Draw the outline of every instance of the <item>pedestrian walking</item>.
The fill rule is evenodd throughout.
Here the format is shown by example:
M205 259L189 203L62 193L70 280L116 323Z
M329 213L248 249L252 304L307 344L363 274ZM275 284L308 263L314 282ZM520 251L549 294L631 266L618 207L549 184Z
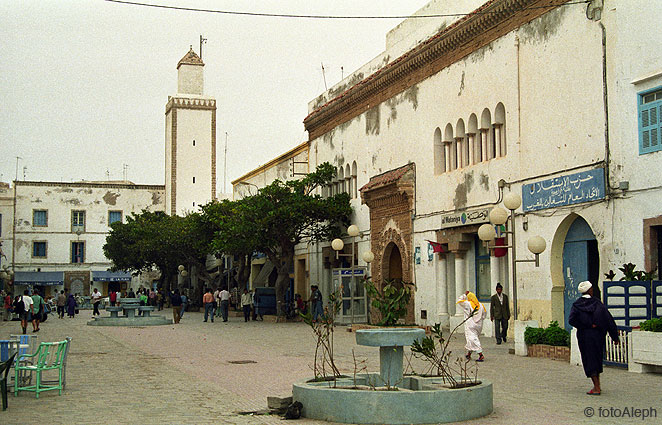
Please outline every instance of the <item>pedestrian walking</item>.
M102 298L102 294L99 292L97 288L94 288L93 292L91 295L91 300L93 304L93 316L96 315L100 315L99 308L100 303Z
M67 301L67 309L68 317L70 318L74 318L75 316L78 305L76 300L73 294L69 294Z
M34 288L32 297L33 305L32 323L33 327L33 332L39 332L40 328L39 326L42 319L42 315L44 311L44 299L40 295L38 290Z
M220 287L215 290L213 294L215 306L215 311L214 315L217 317L221 317L222 315L221 309L220 296L221 289Z
M22 296L16 301L14 305L15 311L19 313L19 316L21 321L22 333L25 334L27 333L27 325L28 321L32 320L33 307L33 300L29 295L29 291L25 289Z
M313 321L317 321L317 320L322 318L323 314L323 301L321 292L317 285L311 285L311 293L309 301L312 311Z
M593 284L588 281L583 281L578 286L578 291L583 295L574 302L569 317L569 324L577 329L577 338L583 366L585 373L593 382L593 388L586 393L590 395L601 395L600 375L603 371L603 361L607 332L617 346L620 342L615 321L610 313L601 301L593 296Z
M115 290L111 290L109 294L109 300L110 306L114 306L116 305L117 297L117 293Z
M178 324L180 321L181 315L180 317L182 302L182 298L179 292L179 289L175 289L173 293L171 294L170 299L173 311L173 319L175 324Z
M64 292L64 290L61 290L57 297L56 302L58 316L61 320L64 316L64 313L67 300L67 298Z
M2 296L3 302L3 321L8 321L10 318L11 313L12 309L12 294L7 292L6 294L3 290L3 298Z
M188 299L185 292L182 292L181 297L182 303L180 313L180 319L182 318L186 309L187 305Z
M501 344L501 341L506 342L507 340L507 336L508 322L510 318L509 301L507 295L502 293L503 289L501 284L497 282L496 289L496 293L491 297L490 306L490 320L494 322L495 336L497 345Z
M220 292L219 294L221 314L223 318L223 322L227 322L228 320L228 314L229 306L230 294L226 287L224 286Z
M251 306L252 298L250 293L249 293L247 289L244 289L241 298L241 304L244 316L245 322L248 322L250 319Z
M206 288L204 296L203 294L204 316L204 322L208 322L208 317L210 316L212 324L214 321L214 298L212 293L210 289Z
M457 303L464 312L465 324L464 322L466 343L465 347L468 352L465 356L467 360L471 360L471 355L474 351L478 353L480 357L475 361L484 362L484 357L482 347L479 338L482 328L483 322L487 314L485 307L479 302L474 293L466 290L466 293L460 296Z

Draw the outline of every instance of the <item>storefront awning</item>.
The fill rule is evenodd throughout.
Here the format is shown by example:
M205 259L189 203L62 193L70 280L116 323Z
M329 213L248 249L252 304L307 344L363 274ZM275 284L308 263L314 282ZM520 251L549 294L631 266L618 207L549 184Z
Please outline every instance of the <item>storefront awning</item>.
M92 281L113 282L130 282L132 278L131 273L119 271L118 272L104 271L92 271Z
M61 285L64 283L64 272L35 272L15 271L14 283L18 285L31 285L38 286Z

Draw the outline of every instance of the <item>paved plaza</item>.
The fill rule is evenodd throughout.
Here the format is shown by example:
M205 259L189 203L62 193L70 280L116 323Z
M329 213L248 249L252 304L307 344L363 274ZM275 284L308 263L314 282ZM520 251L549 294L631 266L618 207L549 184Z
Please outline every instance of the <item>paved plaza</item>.
M94 327L85 325L92 313L84 310L75 319L59 319L52 314L38 333L40 341L57 341L71 335L73 339L68 361L66 389L60 397L54 392L42 393L37 401L33 393L21 393L19 397L9 396L9 410L0 413L0 424L280 424L284 423L317 424L322 422L305 419L287 421L275 416L239 414L266 409L266 396L291 396L291 383L312 376L311 364L314 351L314 341L311 330L303 323L244 322L242 318L232 316L228 322L203 323L201 313L187 312L179 325L147 327ZM650 374L642 375L607 367L602 377L603 396L597 397L584 394L592 386L581 369L563 362L544 359L518 357L509 353L511 342L497 346L492 338L482 338L486 361L480 365L479 377L494 382L494 412L488 416L468 423L506 424L643 423L662 423L662 376ZM376 348L355 345L354 334L340 326L335 334L335 358L342 372L351 373L353 369L352 350L358 359L366 359L370 370L378 371L379 354ZM625 412L625 409L656 409L657 418L615 418L606 416ZM19 322L0 322L0 340L21 331ZM457 335L451 344L457 354L463 353L463 335ZM426 369L420 361L412 361L413 369L421 374ZM169 318L172 312L165 309L164 314Z

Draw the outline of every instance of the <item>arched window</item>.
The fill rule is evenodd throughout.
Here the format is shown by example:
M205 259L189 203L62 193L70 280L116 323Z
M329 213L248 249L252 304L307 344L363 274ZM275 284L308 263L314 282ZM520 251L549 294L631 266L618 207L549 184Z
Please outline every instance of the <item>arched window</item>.
M444 145L441 134L441 130L437 127L434 133L433 151L434 157L434 173L437 175L446 172L446 159Z
M469 118L468 122L467 133L468 144L472 147L472 151L473 155L471 157L472 164L476 164L482 162L482 153L480 137L478 127L478 123L476 114L472 113Z
M346 165L345 174L345 182L346 192L350 195L350 199L354 198L353 197L352 195L353 193L352 185L351 172L350 165L348 164Z
M491 132L492 127L491 114L489 109L485 108L482 113L481 116L480 128L481 146L483 153L483 160L488 160L494 158L495 152L492 140L493 140Z
M466 142L464 121L462 119L458 119L456 126L456 133L455 138L457 151L458 163L458 168L465 167L469 165L469 150L468 143Z
M505 119L505 108L503 103L499 102L496 107L495 111L494 126L494 137L495 141L494 143L498 149L498 157L504 157L507 153L506 142Z
M447 161L447 165L446 169L450 171L457 169L457 150L456 143L453 136L453 130L452 126L449 122L445 127L444 134L444 139L445 149Z
M338 169L338 193L343 193L345 190L344 171L344 169L341 165Z
M358 197L357 176L357 166L356 161L353 161L352 166L351 174L352 184L352 189L353 191L352 195L353 199Z

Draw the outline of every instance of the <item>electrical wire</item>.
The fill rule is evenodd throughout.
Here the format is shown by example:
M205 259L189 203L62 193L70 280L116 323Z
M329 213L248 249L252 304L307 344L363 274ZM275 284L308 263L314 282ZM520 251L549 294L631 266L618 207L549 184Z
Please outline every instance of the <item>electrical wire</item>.
M498 13L502 12L482 11L477 11L466 13L431 14L421 15L361 16L355 15L317 15L297 14L275 13L248 12L208 9L165 5L121 0L105 0L105 1L118 4L165 9L184 11L221 14L260 17L290 18L307 19L342 19L346 20L361 19L409 19L451 17L462 17L470 15L484 15ZM588 3L592 0L581 0L579 1L560 2L555 4L550 4L543 6L535 6L525 7L520 10L544 9L548 8Z

